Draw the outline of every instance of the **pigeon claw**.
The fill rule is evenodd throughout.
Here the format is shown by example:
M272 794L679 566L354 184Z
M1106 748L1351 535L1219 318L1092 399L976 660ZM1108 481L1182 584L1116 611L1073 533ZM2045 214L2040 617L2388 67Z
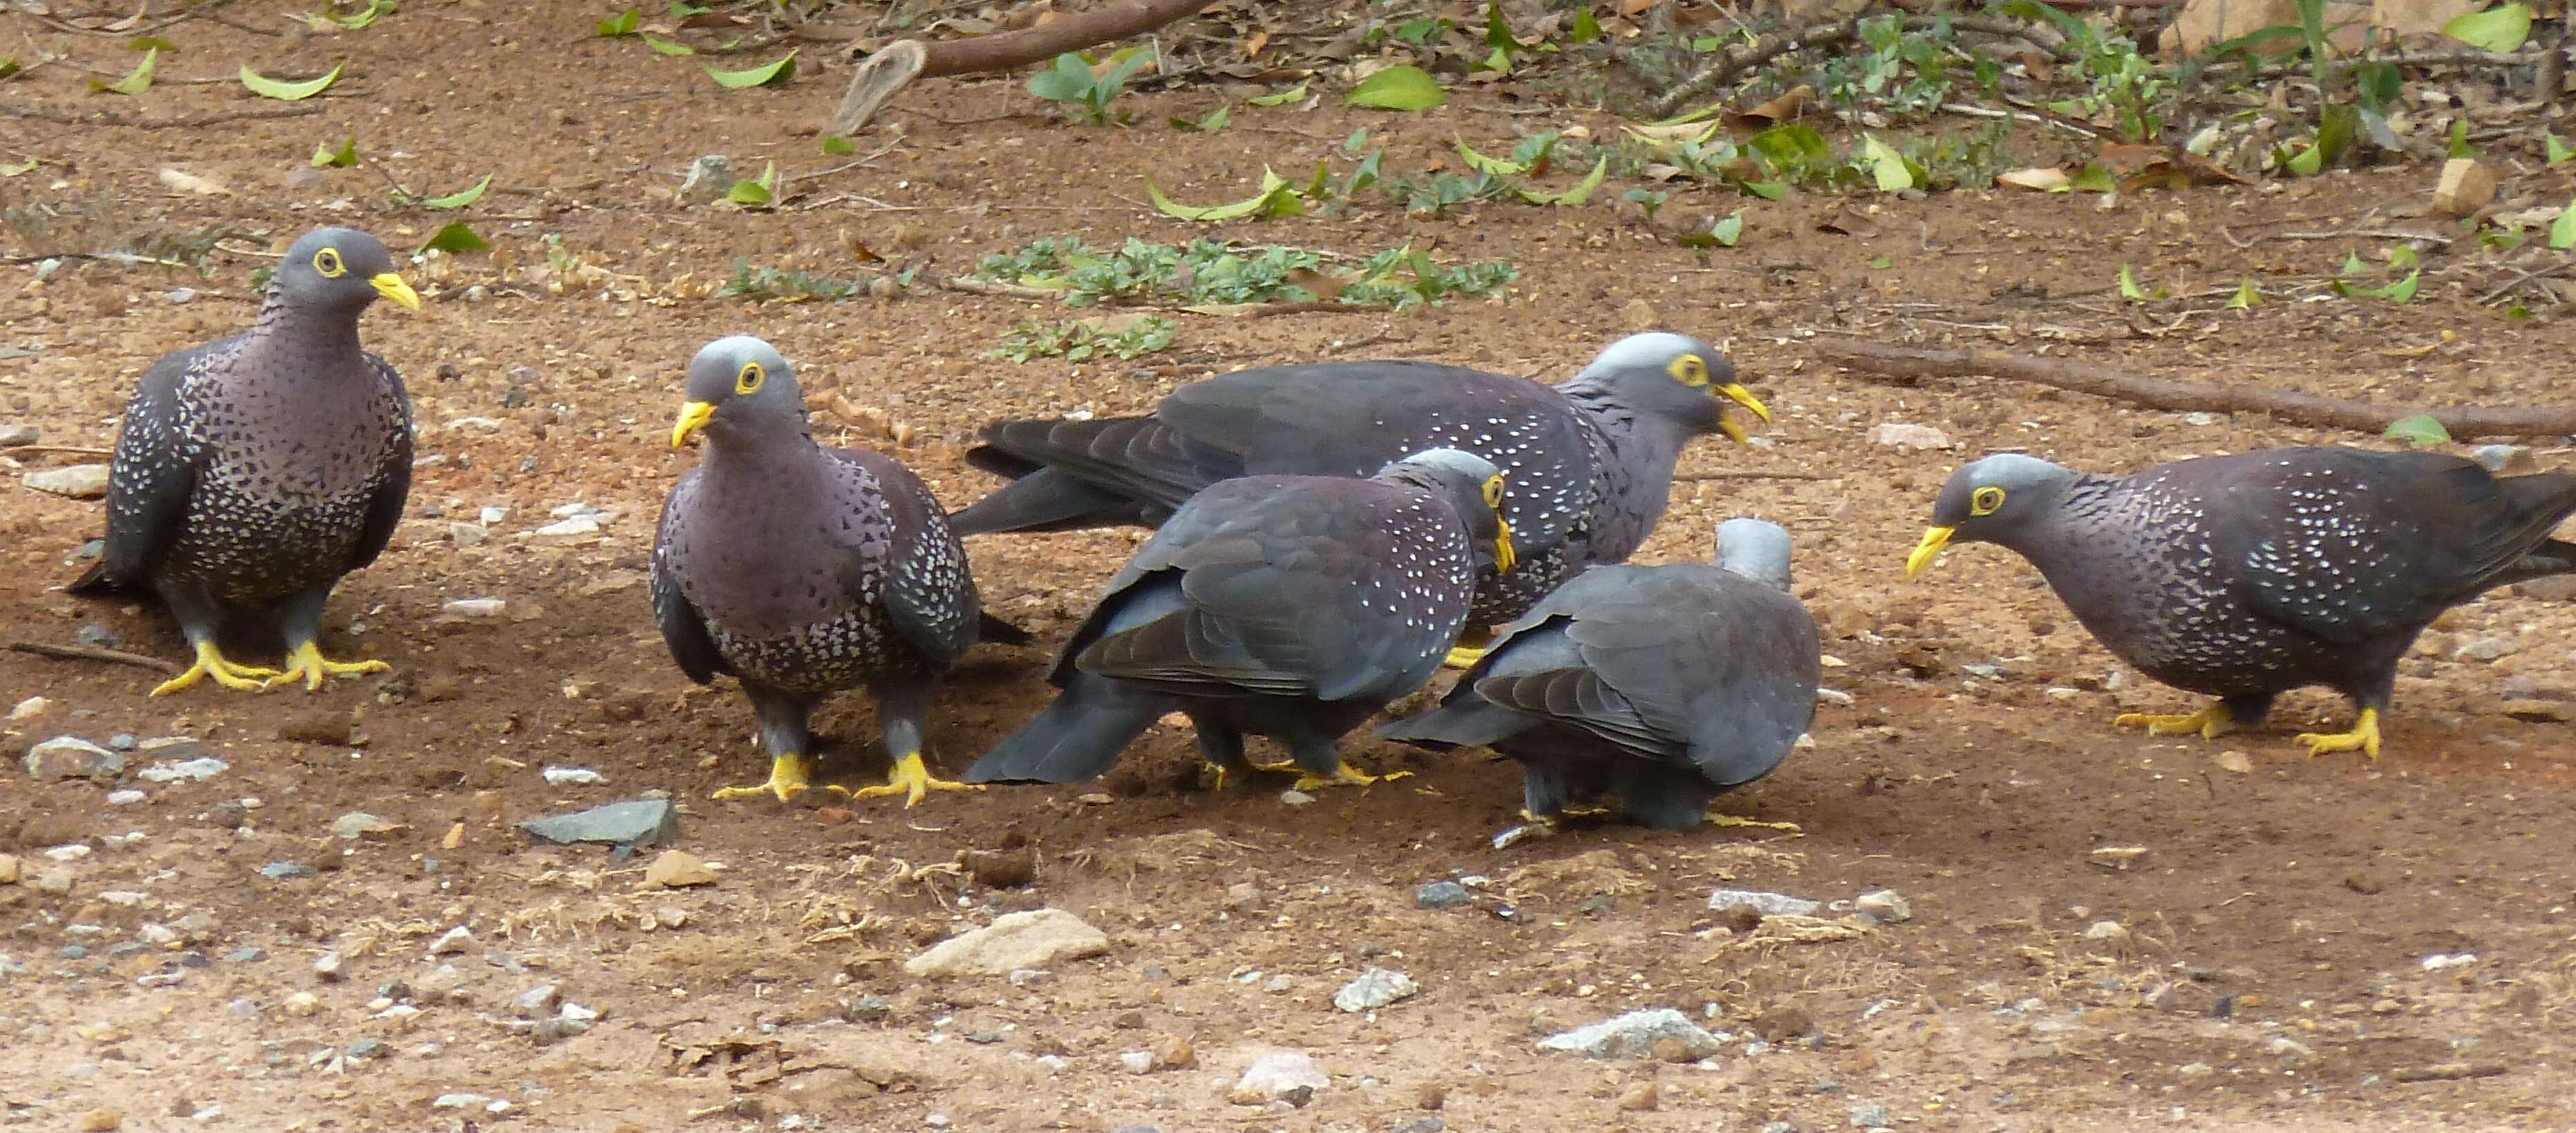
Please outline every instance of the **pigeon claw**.
M195 646L195 662L190 668L158 686L149 695L156 697L189 688L205 679L211 679L223 687L237 690L250 691L263 688L265 680L283 675L277 670L236 664L223 657L217 645L210 640Z
M2214 701L2190 715L2167 715L2140 713L2122 713L2114 719L2114 727L2143 726L2150 735L2199 733L2204 739L2214 739L2234 731L2238 726L2222 703Z
M752 786L720 788L710 798L720 801L772 794L779 802L789 802L812 787L810 780L810 763L804 756L794 753L781 753L773 757L772 773L766 782ZM851 793L845 788L827 785L823 789L846 795Z
M1307 775L1301 778L1294 784L1292 789L1309 793L1329 786L1346 785L1369 785L1383 781L1390 781L1411 776L1411 771L1395 771L1373 776L1358 770L1345 761L1339 763L1331 776Z
M309 691L319 691L330 676L353 676L390 671L390 665L384 661L371 659L353 662L336 662L325 659L313 642L305 642L290 654L286 669L271 676L262 684L263 688L292 684L299 678L304 680Z
M2301 733L2294 737L2294 742L2307 746L2310 759L2326 753L2359 750L2374 762L2379 756L2380 738L2375 709L2363 708L2351 731L2340 733Z
M861 788L850 795L854 800L903 794L906 800L904 804L907 809L920 804L931 791L982 791L984 785L937 779L928 772L918 751L904 753L896 761L886 784Z

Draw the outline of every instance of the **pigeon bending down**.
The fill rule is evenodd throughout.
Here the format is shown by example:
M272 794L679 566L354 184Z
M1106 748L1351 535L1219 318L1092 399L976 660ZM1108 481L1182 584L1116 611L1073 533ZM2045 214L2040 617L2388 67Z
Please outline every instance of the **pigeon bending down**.
M931 776L923 764L924 720L937 683L982 636L1026 639L983 615L964 551L927 486L901 462L867 450L823 448L812 439L791 367L770 344L739 335L709 343L691 360L672 447L703 433L706 456L669 493L657 531L648 587L662 635L683 673L703 685L720 673L737 677L755 709L772 770L765 784L717 790L718 800L767 793L786 801L810 788L811 711L831 694L864 686L876 702L892 769L886 784L860 789L854 797L902 794L909 808L932 791L972 789Z
M1700 826L1709 799L1767 775L1785 759L1812 722L1820 674L1820 637L1810 612L1789 592L1791 537L1775 524L1740 517L1719 525L1717 565L1596 566L1573 578L1504 630L1436 709L1380 726L1376 735L1435 750L1482 744L1522 764L1526 819L1546 825L1594 797L1615 796L1628 819L1654 829L1679 830ZM1795 825L1706 814L1714 823L1796 829Z
M2017 552L2036 566L2081 623L2115 655L2159 682L2220 698L2190 715L2122 714L2114 724L2212 737L2262 720L2278 693L2314 684L2333 688L2356 702L2359 717L2348 732L2297 735L2310 754L2356 750L2378 757L2380 716L2390 705L2398 663L2418 635L2443 611L2500 585L2576 570L2576 544L2550 538L2552 529L2576 507L2576 476L2555 473L2498 478L2471 461L2441 454L2314 447L2270 450L2173 462L2124 477L2079 473L2024 454L1992 455L1955 471L1937 500L1933 523L1906 563L1908 576L1920 574L1949 542L1992 542Z
M363 311L380 296L417 311L419 297L394 270L394 257L374 236L350 229L325 227L295 240L276 267L254 326L244 333L165 356L144 373L128 405L112 458L103 556L68 589L85 597L153 593L172 611L195 655L192 666L152 691L161 696L209 679L226 688L253 689L300 680L317 690L328 677L385 671L385 661L327 661L317 646L324 603L340 578L375 561L400 520L410 483L413 451L410 402L396 369L361 346L356 326ZM287 654L284 670L240 664L224 655L220 640L228 630L278 633Z
M1432 449L1390 463L1370 479L1255 475L1210 486L1181 506L1109 582L1104 595L1064 647L1049 678L1062 691L1051 705L966 770L966 781L1077 782L1105 773L1127 745L1166 712L1184 712L1196 728L1200 755L1222 773L1244 767L1244 735L1278 736L1305 775L1298 788L1376 781L1341 761L1337 740L1388 703L1418 688L1436 671L1467 616L1478 568L1513 569L1512 527L1500 516L1505 481L1490 462L1455 449Z
M1723 409L1730 400L1768 422L1770 414L1713 346L1679 334L1647 332L1613 342L1586 368L1557 386L1471 369L1414 361L1374 361L1276 366L1235 372L1183 387L1163 399L1150 416L1081 420L1021 420L991 424L968 461L1014 481L956 514L959 532L1052 531L1120 524L1158 525L1195 492L1228 478L1270 474L1365 477L1406 454L1433 447L1455 447L1493 462L1510 486L1503 513L1514 529L1519 568L1512 575L1482 574L1467 625L1470 645L1452 660L1465 665L1488 627L1511 621L1564 579L1593 563L1622 561L1642 543L1665 510L1678 454L1690 438L1718 431L1743 442L1744 431Z

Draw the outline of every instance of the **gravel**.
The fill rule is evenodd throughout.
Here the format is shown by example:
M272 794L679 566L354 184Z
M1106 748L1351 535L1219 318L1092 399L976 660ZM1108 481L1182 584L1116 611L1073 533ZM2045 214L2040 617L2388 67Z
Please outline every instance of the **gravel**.
M1425 883L1417 890L1416 903L1419 908L1434 909L1450 908L1467 905L1473 903L1473 896L1462 884L1447 879Z

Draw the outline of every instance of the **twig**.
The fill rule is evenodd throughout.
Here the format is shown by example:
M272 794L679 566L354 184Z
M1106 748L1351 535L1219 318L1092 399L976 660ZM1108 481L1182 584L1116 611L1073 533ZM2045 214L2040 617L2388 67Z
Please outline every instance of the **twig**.
M1866 12L1842 21L1809 26L1789 36L1759 43L1744 51L1723 56L1662 95L1653 103L1652 112L1658 118L1676 114L1686 103L1706 95L1730 79L1782 55L1845 43L1859 37L1859 24L1875 12ZM2053 54L2063 55L2064 41L2039 25L2012 20L1957 16L1945 18L1949 27L1957 30L2024 40ZM1902 23L1907 31L1926 31L1945 21L1943 17L1907 16Z
M176 665L157 658L116 650L84 646L62 646L22 641L10 641L0 648L58 660L88 660L136 666L174 675L180 671Z
M2391 1080L2402 1083L2445 1081L2500 1076L2508 1073L2508 1068L2502 1064L2484 1063L2448 1062L2415 1067L2403 1067L2392 1070L2389 1075Z
M2327 240L2357 237L2429 241L2446 247L2454 242L2452 238L2428 232L2399 229L2356 229L2327 232L2283 232L2270 234L2267 238L2286 240Z
M319 103L301 103L284 107L264 107L161 118L98 111L76 114L39 107L0 102L0 116L31 119L75 126L107 126L148 129L188 128L239 121L277 119L322 114L326 108Z
M966 277L952 277L937 280L937 285L943 289L979 295L1058 301L1064 297L1065 291L1017 284L979 280Z
M102 457L112 456L112 450L100 448L72 446L30 444L0 448L0 455L13 456L21 454L51 454Z
M2476 302L2480 305L2487 305L2507 295L2533 280L2562 274L2576 265L2564 261L2522 271L2517 277L2481 296Z
M2432 416L2456 439L2489 436L2559 436L2576 434L2576 405L2445 408L2397 407L2248 386L2227 386L2158 379L2064 359L2004 355L1964 349L1933 349L1893 346L1856 339L1832 339L1813 342L1814 352L1827 363L1906 384L1923 377L1991 376L2094 395L2158 410L2264 413L2291 424L2377 433L2396 420L2420 413Z

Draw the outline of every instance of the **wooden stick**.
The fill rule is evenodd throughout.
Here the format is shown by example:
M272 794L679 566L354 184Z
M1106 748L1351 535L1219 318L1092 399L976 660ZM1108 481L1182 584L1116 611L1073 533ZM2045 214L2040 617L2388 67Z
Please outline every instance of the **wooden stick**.
M1005 71L1052 59L1062 53L1139 35L1201 11L1211 0L1129 0L1069 15L1040 26L997 34L942 41L901 40L882 48L860 64L829 128L835 134L854 134L886 99L916 78Z
M2444 408L2392 406L2243 385L2218 385L2154 378L2064 359L2009 355L1964 349L1932 349L1894 346L1858 339L1818 339L1811 345L1822 362L1905 385L1926 377L1991 376L2078 392L2159 410L2263 413L2290 424L2378 433L2395 420L2419 414L2431 415L2456 439L2504 436L2534 437L2576 435L2576 405Z
M152 657L117 650L84 646L62 646L11 640L0 648L58 660L89 660L137 666L175 676L180 670L175 664Z
M247 120L259 120L306 116L324 113L325 107L318 103L300 103L284 107L245 109L163 118L129 115L103 111L74 113L21 104L0 102L0 116L32 119L68 125L114 126L146 129L185 128Z
M31 444L27 445L0 447L0 456L13 456L23 454L48 454L99 457L109 457L113 455L112 449L76 446Z

